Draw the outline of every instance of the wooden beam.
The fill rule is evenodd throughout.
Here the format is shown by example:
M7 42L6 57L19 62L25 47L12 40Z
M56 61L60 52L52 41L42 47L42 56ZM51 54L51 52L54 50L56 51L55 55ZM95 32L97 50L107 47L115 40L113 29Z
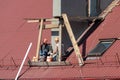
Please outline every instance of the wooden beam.
M44 28L58 28L58 24L45 24ZM28 23L35 23L40 22L40 20L27 20Z
M44 28L58 28L60 26L57 24L45 24Z
M45 19L45 21L52 21L50 22L55 21L59 21L59 19L57 18L52 18L50 19Z
M36 23L40 21L41 20L27 20L28 23Z
M38 61L39 57L40 44L42 36L43 23L43 19L41 19L39 32L38 40L36 53L36 57L34 61Z
M88 15L86 16L90 17L91 13L91 0L88 0Z
M108 15L109 11L110 13L114 7L118 5L118 3L120 0L114 0L103 12L98 16L104 18Z
M71 41L75 51L76 55L77 59L78 57L78 62L81 67L84 63L83 60L83 59L79 50L79 48L76 41L73 33L69 22L66 14L62 14L62 15L64 22L65 25L69 35Z
M60 23L59 28L59 45L60 43L59 48L59 54L58 61L61 62L62 52L61 48L62 46L62 25Z
M36 23L41 21L41 18L36 19L38 18L25 18L25 21L26 19L28 23ZM45 18L44 21L47 22L56 22L60 20L57 18L52 18L48 19L50 18Z

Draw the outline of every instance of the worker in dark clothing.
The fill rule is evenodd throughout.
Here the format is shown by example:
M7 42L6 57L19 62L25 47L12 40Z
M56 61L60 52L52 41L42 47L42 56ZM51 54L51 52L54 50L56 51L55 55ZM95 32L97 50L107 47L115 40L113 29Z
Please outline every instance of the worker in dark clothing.
M43 41L43 42L40 49L40 56L41 60L40 58L41 61L46 61L48 55L49 49L49 43L48 45L46 37Z

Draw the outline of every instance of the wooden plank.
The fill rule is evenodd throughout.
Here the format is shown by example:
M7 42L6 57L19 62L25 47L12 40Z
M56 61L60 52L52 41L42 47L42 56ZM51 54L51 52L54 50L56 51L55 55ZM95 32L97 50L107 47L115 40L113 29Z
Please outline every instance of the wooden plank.
M43 19L41 19L39 32L38 41L37 45L36 56L34 60L32 61L38 61L39 57L40 44L42 36L43 23Z
M56 21L56 22L60 20L57 18L49 18L51 19L47 18L49 19L45 19L45 21L52 21L50 22L55 21Z
M41 20L27 20L27 23L36 23L40 21Z
M60 26L57 24L45 24L44 28L49 28L47 29L52 28L58 28Z
M88 15L86 16L90 17L91 11L91 0L88 0Z
M117 5L118 5L118 3L120 0L114 0L103 12L98 16L104 18L105 18L109 12L111 12L113 8Z
M75 51L76 55L76 56L78 59L79 65L82 66L84 64L81 54L79 50L79 48L76 41L73 33L69 22L66 14L62 14L62 15L64 22L65 25L68 32L70 38Z
M62 25L60 23L59 28L59 45L60 43L59 50L59 56L58 61L61 62L62 52L61 48L62 46L61 47L62 41Z
M28 23L32 23L41 21L41 18L25 18L25 21L26 19ZM56 22L60 20L57 18L45 18L44 21L47 22Z

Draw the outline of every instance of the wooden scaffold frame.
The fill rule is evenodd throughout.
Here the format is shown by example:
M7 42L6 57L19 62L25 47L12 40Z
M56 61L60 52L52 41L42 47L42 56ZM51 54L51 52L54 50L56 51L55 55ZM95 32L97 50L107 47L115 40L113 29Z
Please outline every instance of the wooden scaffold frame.
M39 31L38 40L36 52L36 56L34 57L33 58L33 62L38 62L39 58L40 43L41 41L42 34L42 30L48 28L59 28L60 40L61 40L61 35L62 37L61 33L62 34L61 30L62 32L62 26L64 25L66 28L71 41L75 52L76 56L78 60L79 65L82 66L84 63L83 59L80 52L77 42L75 39L73 32L71 28L71 26L68 19L67 14L62 14L62 16L58 16L50 19L40 19L42 18L38 19L27 19L27 22L30 23L39 22L39 27L40 25ZM59 50L59 57L58 62L61 62L61 47ZM44 22L50 22L50 24L44 24ZM51 23L55 21L59 22L57 23L53 23L55 24ZM61 41L60 42L61 45Z

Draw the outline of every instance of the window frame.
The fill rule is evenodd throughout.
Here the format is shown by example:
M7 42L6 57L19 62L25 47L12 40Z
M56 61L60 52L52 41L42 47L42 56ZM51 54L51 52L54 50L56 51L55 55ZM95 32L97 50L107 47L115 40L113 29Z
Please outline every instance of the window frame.
M102 56L113 44L116 41L116 38L106 38L106 39L99 39L99 41L95 47L89 51L88 55L87 55L87 57L99 57ZM109 43L107 44L107 43ZM104 46L102 47L102 46ZM103 48L103 47L105 47ZM105 43L105 44L104 44ZM98 51L97 51L98 50ZM100 51L101 50L101 51Z

